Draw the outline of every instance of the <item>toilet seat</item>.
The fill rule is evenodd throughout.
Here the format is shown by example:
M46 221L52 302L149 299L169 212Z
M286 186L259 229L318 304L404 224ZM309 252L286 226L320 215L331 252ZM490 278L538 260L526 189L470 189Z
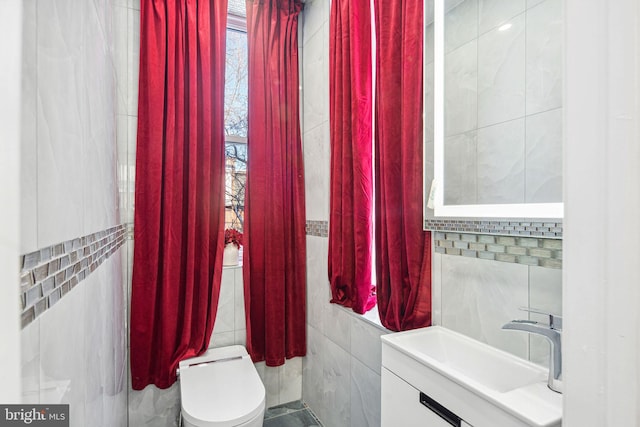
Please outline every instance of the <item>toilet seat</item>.
M179 365L182 417L191 424L200 427L231 427L240 426L256 418L261 417L265 407L265 389L249 356L243 346L232 346L209 350L199 357L182 360Z

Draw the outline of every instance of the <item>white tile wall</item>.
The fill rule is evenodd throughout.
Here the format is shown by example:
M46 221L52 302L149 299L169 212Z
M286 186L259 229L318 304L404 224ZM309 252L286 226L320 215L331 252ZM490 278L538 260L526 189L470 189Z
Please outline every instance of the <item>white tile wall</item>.
M169 389L159 389L151 385L140 391L130 390L128 403L129 409L129 426L168 427L179 427L180 405L180 400L179 383L174 383Z
M477 204L525 203L525 118L520 118L479 129L477 133Z
M477 200L478 183L477 182L477 171L478 131L470 131L445 138L444 149L444 166L447 173L447 178L444 184L444 198L445 204L475 204Z
M488 31L507 22L512 18L525 10L526 4L525 0L479 0L479 12L478 16L479 24L479 33L483 34Z
M346 426L380 426L379 404L380 396L381 335L389 332L349 310L329 303L330 295L326 269L328 238L307 235L307 287L309 298L307 324L307 355L303 360L302 398L306 402L325 425Z
M20 211L21 218L20 239L20 253L28 253L38 248L37 235L37 174L33 173L37 168L37 129L36 125L37 103L36 83L37 63L37 33L36 29L37 17L36 0L24 0L23 5L22 78L21 90L22 98L21 118L20 171L21 200Z
M528 146L537 143L528 141L545 134L548 140L536 148L532 158L521 147L521 140L517 145L519 159L515 159L515 147L500 135L500 143L492 144L489 150L499 155L485 156L489 152L479 141L477 165L478 203L558 202L562 200L562 183L559 165L562 158L560 147L561 134L549 132L557 123L549 115L534 120L534 115L562 109L563 86L563 35L562 0L527 1L523 0L475 0L462 2L450 1L445 19L445 76L444 109L445 135L449 137L475 130L487 129L513 120L526 118L524 140ZM445 160L446 186L445 204L476 203L470 190L472 186L467 167L474 164L465 157L458 160L462 164L454 165L452 156ZM486 172L486 166L497 171L499 176L495 177Z
M106 229L122 222L127 198L118 192L127 189L125 167L128 161L126 133L127 120L118 120L117 59L124 46L114 38L121 33L113 29L122 22L112 1L88 2L79 3L67 0L40 2L28 0L24 4L22 93L26 101L22 109L21 181L25 183L22 194L21 253ZM128 276L127 249L124 245L119 256L111 257L64 297L21 332L23 401L35 403L70 403L71 426L127 426L126 281Z
M511 27L505 30L501 28L492 30L480 36L478 40L478 128L522 117L525 113L525 15L521 14L508 21Z
M478 125L478 43L475 39L446 54L445 59L444 83L446 88L444 95L444 108L445 112L444 123L445 136L454 135L476 129Z
M351 415L350 413L351 426L356 427L366 427L380 425L380 405L376 403L380 400L381 392L381 386L380 375L365 365L355 357L351 357Z
M434 254L432 261L434 299L433 304L434 315L432 323L444 326L523 358L527 358L544 366L548 366L549 344L544 340L519 331L506 331L501 329L502 325L513 319L530 319L544 321L543 317L532 315L518 309L522 307L530 307L562 315L562 270L448 255Z
M493 262L465 257L442 256L442 325L522 357L528 357L528 340L526 334L513 334L501 330L501 326L511 320L522 316L517 307L528 305L528 267L524 265Z
M0 50L3 54L3 65L0 69L0 140L0 198L3 204L0 227L0 278L5 284L0 289L0 324L2 328L3 345L0 349L0 362L4 368L0 375L0 382L3 386L0 392L0 400L9 403L20 403L20 352L18 292L19 274L19 267L16 262L20 248L20 167L19 163L21 147L20 142L21 84L20 86L21 72L22 16L22 2L14 0L0 2L0 24L3 34L0 44Z
M563 124L563 109L559 108L526 117L526 136L525 171L525 200L529 203L539 203L562 200L562 181L563 161L562 146Z
M526 111L528 115L557 108L562 107L563 81L563 0L546 0L539 5L527 11L526 50Z

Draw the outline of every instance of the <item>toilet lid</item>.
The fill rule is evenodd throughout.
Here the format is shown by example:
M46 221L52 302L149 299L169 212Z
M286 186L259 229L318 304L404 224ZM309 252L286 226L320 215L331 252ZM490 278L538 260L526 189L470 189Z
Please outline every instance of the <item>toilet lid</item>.
M237 351L231 352L218 352L218 357L211 361L202 361L211 356L211 353L221 349L210 350L202 356L181 362L180 367L180 380L182 415L186 420L195 425L205 427L227 427L236 426L252 419L264 410L265 400L265 389L250 358L244 348L240 346L244 355L239 355ZM191 364L185 364L191 360Z

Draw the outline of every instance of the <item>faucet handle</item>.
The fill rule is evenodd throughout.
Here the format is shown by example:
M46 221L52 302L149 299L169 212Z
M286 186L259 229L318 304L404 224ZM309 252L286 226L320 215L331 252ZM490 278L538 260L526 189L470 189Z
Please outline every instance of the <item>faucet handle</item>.
M540 314L548 317L549 321L549 325L551 329L562 330L562 317L558 315L547 312L539 309L527 307L521 307L518 309L531 313Z

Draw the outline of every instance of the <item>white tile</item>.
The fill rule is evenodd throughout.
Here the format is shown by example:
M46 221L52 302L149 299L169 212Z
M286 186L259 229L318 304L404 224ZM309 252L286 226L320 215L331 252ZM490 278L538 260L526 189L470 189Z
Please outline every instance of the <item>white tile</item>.
M367 367L357 359L352 357L351 360L351 427L373 427L381 425L381 415L379 402L381 401L381 379L380 375Z
M529 271L530 301L530 307L554 314L562 315L562 269L555 269L530 266Z
M470 204L475 204L477 200L477 131L471 131L465 133L445 138L444 147L444 181L443 188L445 205Z
M320 71L324 73L324 78L320 82L322 85L321 94L326 100L324 108L322 111L322 118L323 122L327 122L330 120L329 101L329 79L330 47L329 39L330 37L330 24L328 20L323 25L322 48L322 58L323 65Z
M128 64L127 111L129 115L137 116L138 102L139 65L140 55L139 49L140 43L140 11L135 9L130 8L128 11Z
M351 321L351 355L359 360L372 370L378 374L380 373L381 365L381 341L380 337L386 333L384 331L353 315Z
M503 24L511 18L521 13L525 10L526 6L525 0L479 0L479 32L482 34L490 30Z
M20 253L27 253L38 249L37 234L37 131L36 125L37 107L37 18L36 0L26 0L22 2L23 8L22 48L21 109L20 175L20 195L21 199L20 210Z
M235 344L235 335L234 331L229 331L231 332L212 333L210 341L208 348L216 348L230 346Z
M116 122L117 100L116 75L109 45L102 28L110 21L107 5L100 4L97 9L90 4L86 5L84 18L85 24L83 29L82 64L84 77L81 103L83 110L82 137L85 142L82 154L85 175L82 179L84 191L82 195L84 202L84 235L119 223L118 212L118 192L116 172Z
M324 36L324 32L316 32L309 40L306 44L304 49L302 62L303 74L302 78L303 96L302 102L303 106L303 118L304 128L306 132L321 124L325 119L325 109L328 109L328 63L325 62L323 52Z
M432 250L432 285L431 289L432 305L432 325L442 325L442 269L441 265L442 255ZM433 237L433 232L432 235L432 245L434 244Z
M562 202L562 187L563 179L562 175L563 155L562 149L563 143L563 108L526 117L526 152L525 165L526 193L525 198L527 203Z
M152 385L147 386L144 390L140 391L134 390L129 390L129 425L140 427L146 426L151 427L178 427L180 414L180 394L179 383L177 382L167 389L160 389Z
M234 329L235 331L246 329L245 307L244 302L244 291L243 274L242 267L234 268L234 320Z
M126 389L116 395L104 395L104 406L105 410L102 422L102 426L124 427L128 426L127 395Z
M324 323L325 311L329 311L330 305L329 301L331 297L329 284L327 276L328 238L313 236L307 236L307 299L307 323L312 326L322 333L324 332Z
M443 326L526 359L528 352L528 334L502 330L501 327L506 323L523 315L519 308L528 304L528 269L525 265L483 260L464 257L443 255L442 260L442 308Z
M115 64L117 83L117 110L118 114L127 115L128 90L129 86L128 79L128 70L129 66L128 57L128 31L129 29L128 10L125 4L124 7L118 5L115 8L114 22L115 30L115 39L114 43L115 57Z
M296 358L287 359L284 365L280 366L279 376L279 396L280 404L288 403L302 399L302 357L294 357Z
M346 310L335 304L329 304L328 309L324 311L324 332L327 337L346 351L350 351L351 335L351 315L346 312Z
M478 73L477 40L472 41L445 55L444 76L445 89L444 94L444 117L445 137L476 129L478 121Z
M246 347L246 329L236 329L234 332L234 344L237 345L241 345Z
M428 21L430 22L425 29L425 39L424 54L424 58L425 64L430 64L434 62L434 26L432 21ZM434 2L431 0L430 3Z
M280 374L281 366L276 367L266 366L264 368L262 380L264 384L266 391L266 408L270 408L276 406L280 404Z
M233 332L235 319L234 309L235 305L234 297L235 283L235 269L223 269L220 290L217 313L214 325L213 334L217 334L229 332Z
M526 5L528 9L538 5L539 4L545 1L546 0L526 0Z
M327 220L329 216L330 172L330 146L329 123L325 122L320 125L310 129L303 135L303 144L305 171L305 205L307 218L318 220Z
M468 0L460 2L455 0L447 2L447 6L452 3L460 3L455 7L451 8L447 7L444 24L445 32L444 36L445 52L450 52L478 37L478 0Z
M79 3L69 0L39 3L37 7L38 22L37 37L38 50L37 69L37 130L38 146L37 150L38 178L37 199L38 207L38 246L42 247L74 237L83 235L84 189L84 169L82 153L84 148L83 133L84 112L83 105L84 74L82 57L84 2Z
M324 342L328 340L315 327L307 326L307 353L303 360L303 368L302 399L311 407L314 412L320 419L324 419L323 393L324 381L323 373L324 355Z
M19 273L18 258L20 246L20 184L20 96L21 12L22 4L18 1L4 1L1 7L0 24L3 34L0 44L0 49L5 59L0 70L0 109L2 116L2 125L0 125L0 167L0 199L3 203L2 220L0 227L0 277L5 284L0 289L0 322L3 326L3 346L0 352L0 362L4 369L1 378L0 400L6 402L19 402L21 397L20 392L20 316L18 300L18 277Z
M324 424L328 426L346 426L350 425L351 411L350 399L351 395L350 390L351 381L350 378L350 354L329 340L326 340L324 348L323 385L323 404L324 410L321 414L321 418Z
M563 86L563 0L547 0L538 6L527 11L526 48L526 109L528 115L562 106Z
M529 267L529 287L530 299L529 303L531 308L536 309L558 315L562 316L562 270L538 267ZM543 366L548 367L550 352L550 345L548 340L530 333L530 360ZM532 320L548 323L548 317L532 313L528 316Z
M525 112L525 17L522 13L507 22L512 26L505 30L495 29L481 36L478 42L478 126L482 127L524 116Z
M425 99L424 112L424 129L425 139L428 141L434 139L434 64L433 63L425 65L424 87L424 95ZM433 158L432 151L425 151L427 159L433 164Z
M128 218L128 214L130 200L129 199L130 194L128 190L128 181L129 177L128 170L128 117L123 114L118 114L116 120L116 144L117 148L116 167L116 174L118 194L118 223L127 222Z
M137 116L128 116L127 120L128 134L128 165L127 169L128 175L128 181L129 204L127 208L125 217L127 222L133 222L134 218L135 184L136 151L137 141Z
M103 264L82 282L79 286L84 287L84 300L82 304L90 309L85 311L83 320L85 332L85 339L83 357L85 361L84 385L85 421L87 425L100 426L104 417L103 392L107 389L113 390L113 384L115 377L112 371L107 381L107 370L109 365L113 366L113 355L110 351L113 337L106 330L108 325L107 313L109 309L106 296L105 269Z
M40 390L40 318L37 318L24 328L20 333L21 349L21 370L22 380L21 384L22 388L22 403L29 403L36 404L40 402L40 398L39 394Z
M115 401L113 402L116 408L123 403L123 399L120 395L124 394L125 401L128 381L128 375L127 368L129 356L128 351L128 341L127 320L128 318L127 307L128 296L127 291L128 286L127 279L127 246L123 245L115 255L107 261L107 266L112 269L106 280L110 291L112 300L111 313L111 324L107 323L107 326L111 328L111 332L113 337L113 346L111 350L114 354L113 359L113 372L109 374L114 376L113 385L113 389L108 390L107 394L113 395ZM115 416L120 416L116 410ZM124 402L125 406L126 413L126 402Z
M306 44L307 42L313 35L322 30L323 24L329 20L330 10L330 5L328 0L312 0L305 2L304 9L299 20L301 24L303 36L303 44Z
M525 120L522 118L480 129L477 134L477 201L481 204L496 204L525 203Z
M85 385L87 381L86 366L89 362L85 358L85 344L89 330L85 329L85 283L83 282L74 288L52 308L44 312L40 318L40 401L53 404L65 403L70 404L70 417L78 426L85 425ZM65 351L72 348L74 351Z

